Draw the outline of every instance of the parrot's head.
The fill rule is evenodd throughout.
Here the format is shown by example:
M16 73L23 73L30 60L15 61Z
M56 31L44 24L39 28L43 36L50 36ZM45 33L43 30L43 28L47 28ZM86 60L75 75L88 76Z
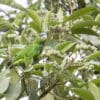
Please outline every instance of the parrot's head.
M42 40L46 40L47 38L47 33L43 32L41 34L40 32L40 37Z
M39 34L41 35L35 40L35 43L42 44L44 44L47 38L47 34L44 32L43 32Z
M47 33L43 32L41 33L40 34L40 40L43 42L45 42L47 38Z

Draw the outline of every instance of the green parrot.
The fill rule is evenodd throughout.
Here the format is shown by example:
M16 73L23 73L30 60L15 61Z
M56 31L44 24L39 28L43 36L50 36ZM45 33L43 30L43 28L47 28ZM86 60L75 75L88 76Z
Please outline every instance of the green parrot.
M18 52L15 58L14 64L20 64L18 63L23 62L26 63L24 62L26 58L30 63L32 60L36 60L36 59L41 52L42 52L46 38L46 36L47 38L46 33L41 33L40 35L42 36L37 38L33 41L33 43L25 46L22 50Z

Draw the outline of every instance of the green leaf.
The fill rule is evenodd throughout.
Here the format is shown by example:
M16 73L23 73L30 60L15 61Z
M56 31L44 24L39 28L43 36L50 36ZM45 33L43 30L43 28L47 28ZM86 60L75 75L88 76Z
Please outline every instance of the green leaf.
M98 87L93 83L91 82L88 83L89 89L89 90L93 95L95 99L96 100L100 100L100 91Z
M50 20L49 23L50 26L55 26L61 24L61 23L56 20Z
M48 30L49 24L49 20L51 13L51 11L48 11L45 16L42 27L44 29L41 29L45 32L49 31Z
M61 67L62 71L65 66L67 62L68 57L66 56L63 60L60 67Z
M93 69L94 73L96 74L100 73L100 62L99 61L97 62L93 62L96 63L92 65L94 66Z
M68 41L67 42L59 43L56 47L56 49L62 52L63 53L68 51L72 49L75 45L75 43Z
M39 10L41 6L41 2L43 1L40 0L38 0L34 3L30 4L30 7L28 8L35 10ZM30 0L30 2L31 2L31 1Z
M72 30L80 28L87 27L91 28L93 26L99 26L100 28L100 22L99 22L92 20L88 20L84 21L79 21L71 27L71 31Z
M85 15L88 14L92 13L92 12L96 11L96 8L93 6L90 6L83 8L74 12L73 13L73 14L68 17L66 15L64 18L64 22L68 22L67 21L79 19L80 17Z
M11 6L11 7L19 9L25 12L27 13L25 14L27 14L32 18L33 24L34 22L37 28L38 29L40 30L38 31L39 33L41 29L42 32L41 25L41 20L37 13L33 10L31 9L26 9L22 6L14 2L11 3L10 1L10 3L2 2L4 4Z
M19 28L23 21L23 20L25 13L21 11L16 15L16 17L12 24L16 26L14 27L18 27Z
M92 94L90 94L92 93L88 91L88 90L80 88L74 88L70 90L73 92L82 98L84 99L82 100L95 100Z
M33 22L30 23L31 28L33 28L36 32L41 33L42 31L42 30L37 23Z
M11 83L6 94L5 93L6 100L17 100L17 99L21 92L21 83L19 82L15 82L17 83Z
M100 77L99 79L96 79L90 80L99 87L100 87Z
M32 67L25 70L24 71L25 76L28 77L33 74L33 75L42 76L43 74L42 75L42 71L44 68L44 64L34 64L34 66L32 66Z
M9 75L9 70L7 70L0 73L0 94L4 93L8 88L9 87L10 77L7 77L8 73Z
M96 2L100 3L100 0L96 0Z
M6 31L10 29L14 29L10 22L0 17L0 31Z
M35 70L42 69L44 68L44 64L35 64L33 67Z
M8 5L12 3L14 1L12 0L0 0L0 3L3 4L8 4Z
M92 16L90 15L84 15L86 16L82 16L83 20L94 20Z
M72 34L84 34L91 35L100 36L97 34L98 33L89 28L79 27L80 28L71 29Z
M99 22L100 20L100 14L98 14L95 19L95 21Z
M62 8L59 8L59 10L57 14L58 23L59 22L63 22L63 12Z
M18 4L13 0L0 0L0 4L6 5L17 9L24 10L26 9L23 7L19 4Z
M45 68L48 73L52 73L53 71L53 65L48 63L46 65L45 63Z
M42 77L43 75L42 71L38 70L33 70L30 72L32 76L32 74L35 75Z
M87 63L88 62L98 57L100 57L100 51L97 51L93 53L86 58Z
M33 10L30 9L26 9L27 14L32 18L33 22L37 24L40 29L41 29L41 20L37 13Z
M9 87L6 93L5 94L6 100L17 100L17 99L21 92L21 83L19 79L19 75L16 73L15 69L11 69L11 70L10 74L9 74L11 78Z

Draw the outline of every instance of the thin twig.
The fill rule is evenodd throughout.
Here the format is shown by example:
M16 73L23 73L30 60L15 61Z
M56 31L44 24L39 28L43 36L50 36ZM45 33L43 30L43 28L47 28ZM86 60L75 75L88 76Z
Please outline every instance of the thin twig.
M40 98L44 97L46 95L56 86L57 82L56 80L54 84L53 84L44 91L39 97Z

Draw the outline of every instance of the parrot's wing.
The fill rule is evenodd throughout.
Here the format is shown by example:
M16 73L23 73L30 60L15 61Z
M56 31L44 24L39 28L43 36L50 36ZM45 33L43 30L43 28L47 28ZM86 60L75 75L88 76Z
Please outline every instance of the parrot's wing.
M24 48L20 51L18 52L16 56L16 60L23 59L24 59L24 58L29 51L30 51L33 46L33 44L28 44L30 45L25 46L25 48Z

